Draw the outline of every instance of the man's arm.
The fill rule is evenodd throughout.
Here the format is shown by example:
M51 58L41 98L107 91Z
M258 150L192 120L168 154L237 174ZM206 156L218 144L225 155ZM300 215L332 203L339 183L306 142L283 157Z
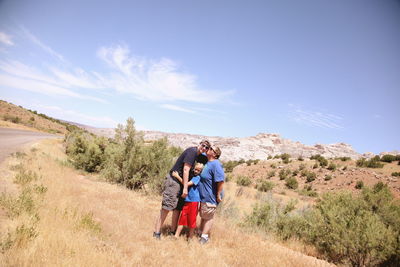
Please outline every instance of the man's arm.
M183 184L183 180L182 177L180 177L178 172L177 171L173 171L172 174L172 176L176 178L181 184ZM193 184L193 182L191 181L188 182L188 187L192 186Z
M192 166L187 163L185 163L183 169L183 189L182 198L186 198L186 197L188 194L188 184L189 172Z
M222 200L221 195L223 188L224 181L223 183L223 181L221 182L217 182L217 203L220 203Z

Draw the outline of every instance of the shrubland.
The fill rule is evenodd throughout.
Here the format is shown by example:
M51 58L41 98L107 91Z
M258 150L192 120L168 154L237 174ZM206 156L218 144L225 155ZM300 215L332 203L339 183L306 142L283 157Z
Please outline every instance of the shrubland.
M395 199L386 185L380 182L371 187L363 187L361 194L357 195L344 191L340 192L323 194L314 206L304 210L288 209L287 206L275 201L269 200L256 204L253 210L245 219L243 225L256 228L273 234L284 240L293 239L298 239L307 244L314 246L321 254L334 263L356 266L373 266L377 265L394 266L400 261L400 203Z
M72 163L76 168L91 172L96 172L101 174L107 181L122 184L131 189L149 189L155 192L160 192L162 187L163 180L173 163L174 158L178 156L182 151L178 148L168 146L166 138L157 140L149 144L145 143L142 134L135 129L133 119L129 118L127 121L126 126L118 125L114 139L108 139L90 134L86 132L77 130L67 135L65 139L66 147L66 152L69 156Z

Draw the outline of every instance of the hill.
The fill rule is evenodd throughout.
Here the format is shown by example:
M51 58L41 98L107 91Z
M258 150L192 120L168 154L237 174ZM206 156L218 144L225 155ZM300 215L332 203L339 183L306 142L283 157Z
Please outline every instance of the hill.
M75 126L50 117L44 114L39 113L36 111L26 109L21 106L17 106L11 103L5 102L7 101L0 100L0 127L7 127L39 131L56 134L64 134L68 132L68 128L73 128Z

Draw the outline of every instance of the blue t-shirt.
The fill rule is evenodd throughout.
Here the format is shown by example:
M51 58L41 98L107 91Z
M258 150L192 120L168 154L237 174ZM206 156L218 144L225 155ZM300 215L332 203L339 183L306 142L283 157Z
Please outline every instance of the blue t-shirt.
M206 202L217 205L216 197L217 193L217 182L224 182L224 171L222 166L219 160L208 161L204 167L200 175L201 179L198 187L200 195L200 202Z
M198 175L199 176L195 176L189 181L193 182L193 185L189 187L189 189L187 197L185 198L185 202L200 202L200 197L198 189L198 185L200 181L200 176Z

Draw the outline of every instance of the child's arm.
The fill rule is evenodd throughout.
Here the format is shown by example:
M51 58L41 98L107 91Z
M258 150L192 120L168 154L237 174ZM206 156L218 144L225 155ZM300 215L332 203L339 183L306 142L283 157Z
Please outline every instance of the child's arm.
M179 175L177 171L173 171L172 174L172 176L176 178L181 184L183 184L183 180ZM193 184L192 180L191 182L190 180L188 183L188 186L192 186Z

